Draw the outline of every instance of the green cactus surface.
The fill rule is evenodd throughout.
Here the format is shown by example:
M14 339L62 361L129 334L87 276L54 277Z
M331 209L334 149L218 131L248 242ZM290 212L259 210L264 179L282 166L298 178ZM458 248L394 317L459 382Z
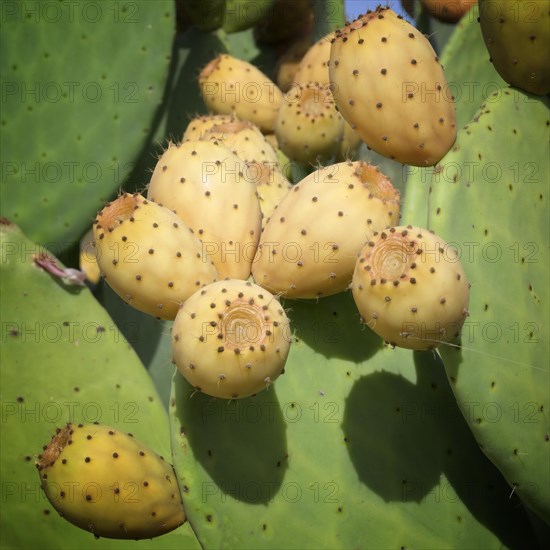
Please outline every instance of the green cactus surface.
M454 97L457 122L457 128L461 128L470 121L483 101L494 92L507 86L494 68L489 58L477 18L478 14L478 6L473 6L455 27L451 37L442 50L441 59L448 85L444 96L450 100ZM402 221L425 227L427 220L428 192L435 168L409 167ZM437 27L450 27L438 22Z
M2 411L1 450L2 512L0 526L2 548L27 548L38 547L47 549L128 548L123 542L104 539L96 541L91 533L78 529L61 518L50 505L42 491L34 462L42 447L49 442L57 427L62 427L68 422L104 422L131 433L165 457L170 457L168 420L152 381L122 333L85 287L67 285L37 265L34 260L44 249L25 237L17 226L2 219L0 230L1 269L0 280L2 330L0 395ZM188 522L176 531L158 539L155 548L199 548ZM149 548L149 541L140 541L134 548Z
M383 347L382 341L367 329L363 329L349 293L313 302L286 302L296 333L284 374L271 387L250 398L233 401L214 399L196 391L176 372L170 408L174 465L180 480L187 516L204 548L486 548L513 547L532 537L524 513L495 467L483 457L455 403L438 355Z
M470 315L465 324L460 348L446 347L441 350L447 373L459 405L482 449L501 471L514 492L550 524L550 487L549 362L549 291L548 252L549 234L548 183L550 179L548 152L550 113L548 100L532 96L513 88L505 88L488 97L470 123L460 132L454 148L442 161L432 182L433 191L430 197L428 226L449 242L454 242L471 283Z
M46 245L56 254L71 246L84 234L98 208L122 185L143 145L149 137L153 118L162 98L175 27L173 2L166 0L151 2L141 0L132 2L31 4L21 1L4 2L0 61L2 82L2 146L1 214L17 223L30 238Z

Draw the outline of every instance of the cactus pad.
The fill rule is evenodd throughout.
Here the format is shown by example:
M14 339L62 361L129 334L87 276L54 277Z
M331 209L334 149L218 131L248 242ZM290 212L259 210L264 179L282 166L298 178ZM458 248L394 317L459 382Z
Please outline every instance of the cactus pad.
M459 404L483 450L502 472L513 490L550 523L549 462L550 457L549 426L549 349L548 226L549 222L548 191L549 172L547 150L550 115L548 102L509 87L489 97L471 123L464 127L453 150L442 160L432 183L433 188L429 208L429 227L454 243L472 283L469 318L463 328L461 347L441 349L446 368Z
M16 222L32 239L47 245L55 253L75 243L84 233L95 211L122 185L151 129L152 118L161 101L174 29L173 1L156 2L75 3L33 4L12 1L5 6L0 60L3 89L2 130L11 137L2 141L2 160L1 214Z
M495 548L517 544L515 530L528 540L530 536L523 512L508 496L510 491L493 465L483 457L457 408L438 357L429 352L414 353L407 350L383 348L381 339L362 329L350 294L342 294L313 302L292 302L291 316L297 339L292 345L285 372L275 384L255 397L232 401L218 400L196 392L178 373L175 377L170 408L174 465L182 487L186 514L204 548L443 548L472 547Z
M1 470L3 497L1 522L2 548L21 548L37 547L59 549L85 548L87 543L94 548L122 548L121 544L105 540L94 541L92 535L69 524L53 510L42 491L34 464L35 454L56 430L70 421L79 422L101 421L130 432L164 456L169 457L167 418L151 380L117 327L86 288L67 285L36 265L33 258L44 249L24 237L18 227L2 219L0 226L0 247L2 260L0 278L2 330L0 395L2 407L1 447L2 451ZM159 547L172 548L176 545L187 548L197 548L196 540L187 524L160 540ZM34 529L22 528L31 524Z
M482 101L495 92L507 86L491 64L477 19L478 13L478 6L473 6L457 25L441 54L441 62L445 70L447 81L444 98L454 97L457 122L457 128L460 129L472 119ZM427 214L428 192L435 167L426 168L410 167L403 209L403 221L423 226L427 225Z

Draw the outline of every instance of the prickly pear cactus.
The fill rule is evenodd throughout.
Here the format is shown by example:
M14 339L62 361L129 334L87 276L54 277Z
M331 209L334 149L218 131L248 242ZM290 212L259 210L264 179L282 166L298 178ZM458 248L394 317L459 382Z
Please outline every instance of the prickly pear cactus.
M478 21L478 8L474 5L457 25L441 54L441 60L447 79L447 84L443 96L444 100L454 100L457 124L459 130L472 119L482 101L495 92L507 86L492 65L489 58ZM406 191L406 199L403 206L403 220L426 227L427 217L428 192L435 168L409 167Z
M384 347L380 338L362 325L350 292L314 301L281 301L295 332L284 374L254 396L236 400L217 399L196 391L172 366L172 322L157 320L128 306L100 281L94 294L113 315L109 318L85 289L67 285L32 263L36 245L8 226L2 228L2 361L0 398L2 402L1 471L3 488L1 546L7 548L337 548L535 548L534 532L520 496L544 517L544 507L536 488L544 490L543 453L538 442L548 405L539 399L548 379L536 363L548 349L536 344L524 358L516 345L511 355L499 342L496 360L490 348L464 342L472 329L467 323L460 351L443 348L448 377L439 354ZM81 100L69 113L44 101L12 105L1 118L8 132L22 119L26 134L4 146L2 204L43 241L80 237L105 199L121 184L141 146L138 162L124 185L126 190L143 192L158 157L169 141L179 141L190 118L208 110L199 93L198 74L219 53L250 62L273 80L275 60L292 41L305 37L312 43L344 24L344 0L278 1L257 27L230 34L222 16L201 22L215 30L204 32L183 15L173 44L172 2L132 2L104 8L113 17L119 7L119 24L87 26L90 21L59 22L54 31L42 20L19 21L26 2L8 2L2 42L2 78L13 82L24 67L39 66L34 74L63 82L64 74L50 70L59 50L81 82L102 82L101 116ZM64 422L97 420L128 428L149 446L168 458L167 429L188 522L172 533L147 541L120 542L91 536L59 518L40 491L33 454ZM476 191L468 190L465 217L460 198L443 188L433 190L442 210L431 200L428 226L428 192L434 169L420 187L414 183L420 169L404 187L406 167L363 148L359 157L379 165L406 199L402 222L436 229L448 242L472 243L480 224L495 235L488 212L501 213L487 185L480 199L493 207L483 211ZM537 322L538 334L520 333L548 300L539 270L531 282L531 265L496 273L465 264L477 304L468 322L496 322L488 317L493 310L523 337L537 338L548 325L547 317ZM490 63L475 16L467 14L441 58L452 94L458 85L463 94L455 94L459 128L471 120L483 99L502 84ZM45 160L76 167L93 161L121 168L116 182L104 183L87 174L81 183L61 185L47 173L40 188L27 168L27 187L10 185L21 173L7 174L13 163L34 162L44 152ZM515 172L533 180L532 151L547 139L530 126L545 119L531 104L522 106L521 142ZM528 194L519 201L521 222L510 225L527 231L527 221L546 214L544 201ZM486 154L482 146L451 153L462 167ZM135 6L148 25L132 32L121 22L132 16ZM208 2L177 1L179 5L261 5L268 1ZM479 117L497 127L514 104ZM139 104L121 105L133 90L122 88L129 81L139 85ZM295 164L283 167L295 183L307 174ZM451 26L436 28L435 43L442 45ZM82 64L74 44L92 43ZM509 252L530 261L534 249L513 249ZM513 238L508 220L502 216L502 239ZM119 102L105 101L107 95L118 81ZM518 320L509 321L515 306L510 297L520 301ZM545 244L535 230L525 243ZM148 376L127 344L131 344L149 370ZM495 403L508 413L495 420ZM481 405L481 425L467 415L477 413ZM533 284L526 301L522 298L526 283ZM486 293L481 307L476 284ZM117 35L124 46L112 53ZM542 412L530 408L533 401L543 406ZM539 424L524 431L520 429L534 420ZM62 121L64 134L55 132Z
M94 548L122 548L121 544L105 539L94 541L93 535L71 525L59 516L50 505L42 491L34 462L42 444L48 442L56 427L63 427L68 421L81 422L101 421L130 432L163 456L170 457L167 418L151 380L117 327L86 288L67 284L39 267L34 259L44 250L22 234L18 227L2 219L0 227L1 272L0 279L2 330L0 395L2 410L1 448L2 510L0 531L3 548L86 548L94 543ZM158 548L197 548L197 543L187 523L175 532L160 539ZM148 547L146 541L135 546ZM33 529L22 528L33 524Z
M459 405L482 449L503 473L513 492L550 524L549 419L549 343L548 228L549 224L548 187L550 176L548 162L548 145L550 118L549 101L509 87L489 96L473 119L460 133L454 148L442 161L433 179L429 205L429 227L448 239L453 241L472 282L469 319L465 323L460 347L441 350L447 373Z
M166 0L153 3L141 0L135 2L30 4L18 0L3 5L3 26L0 62L3 85L2 131L10 136L2 141L1 214L18 223L31 238L47 245L55 254L72 245L84 234L92 216L128 176L139 152L150 136L153 115L158 108L162 97L174 31L174 3Z
M524 515L498 472L482 455L455 403L439 357L431 353L384 348L380 339L360 326L359 318L349 293L313 302L286 302L296 335L283 374L271 387L250 398L233 401L214 399L196 392L177 372L174 380L170 411L174 463L182 487L186 514L204 548L352 548L411 547L434 548L471 547L496 548L518 544L516 532L530 538Z

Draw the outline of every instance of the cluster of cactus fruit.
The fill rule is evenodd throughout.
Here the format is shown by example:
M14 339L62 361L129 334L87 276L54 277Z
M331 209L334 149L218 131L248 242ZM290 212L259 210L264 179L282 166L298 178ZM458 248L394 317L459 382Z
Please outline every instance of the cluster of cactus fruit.
M457 254L439 237L425 229L400 225L400 195L386 176L369 163L348 160L320 167L292 186L282 175L278 154L262 133L274 133L283 153L296 162L320 162L333 159L343 138L344 118L363 140L388 157L417 165L433 165L449 150L457 136L453 103L442 99L445 76L429 40L390 8L379 7L312 46L297 69L298 84L284 95L268 77L251 64L224 53L204 67L198 79L204 101L215 114L191 120L179 143L171 143L158 160L147 189L147 196L124 194L100 211L93 228L99 266L107 283L130 305L159 318L173 320L173 359L179 370L197 390L226 399L247 397L274 382L284 367L292 336L280 299L317 299L351 289L364 323L391 344L412 349L432 349L457 337L468 314L469 284ZM423 83L437 90L430 102L411 92L402 103L402 80ZM258 177L261 168L272 166L268 182L278 193L267 198ZM236 89L254 86L265 92L252 101ZM121 250L136 250L131 258L119 257ZM374 46L380 44L389 52L382 57ZM399 113L390 120L385 113ZM274 172L283 183L276 184Z
M460 125L446 73L428 37L391 8L378 6L339 28L325 28L319 40L301 36L279 61L277 78L271 79L252 63L224 52L212 58L198 74L198 90L209 114L194 117L161 151L145 190L121 193L98 212L87 240L95 252L86 273L100 272L103 280L127 305L156 319L170 322L170 352L176 371L171 407L179 384L185 382L196 393L225 403L265 394L284 372L296 338L292 308L347 293L353 301L355 317L389 350L434 351L461 350L460 334L472 307L469 266L463 265L459 251L419 217L403 215L402 194L384 169L357 157L361 144L386 159L422 169L444 165L445 160L459 154ZM183 525L191 512L182 496L182 475L175 466L122 429L100 423L68 423L58 430L35 461L43 493L63 518L98 537L140 539L161 536ZM480 27L495 69L508 84L539 96L550 93L548 57L540 46L548 42L548 1L543 16L523 26L506 0L479 0ZM271 34L303 34L315 11L312 1L300 2L303 22L289 20L287 28L270 28L271 10L288 8L286 1L188 0L178 4L183 24L208 32L234 33L253 28L257 40L268 43ZM442 21L455 23L478 2L421 0L423 10ZM545 518L547 502L533 506ZM289 166L299 166L300 177L293 177ZM436 187L433 195L440 201L443 192ZM402 2L405 9L414 9L414 2Z

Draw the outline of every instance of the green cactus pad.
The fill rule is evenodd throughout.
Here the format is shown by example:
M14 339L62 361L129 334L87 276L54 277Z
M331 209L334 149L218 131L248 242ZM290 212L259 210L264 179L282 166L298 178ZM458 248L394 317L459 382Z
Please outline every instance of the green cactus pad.
M6 138L2 140L1 213L19 225L32 239L48 245L55 254L71 246L84 233L96 211L122 185L150 132L153 115L161 102L174 32L174 3L167 0L151 2L140 0L135 2L93 3L56 2L48 3L8 2L2 6L3 21L0 59L2 83L2 105L1 126Z
M226 0L225 11L223 21L223 28L226 32L231 33L242 31L253 27L259 23L271 13L273 0Z
M442 52L441 61L444 66L449 88L448 93L449 97L454 95L457 118L457 127L461 128L471 120L482 101L498 90L508 86L495 69L489 59L478 21L478 8L475 4L459 22Z
M145 370L117 327L86 288L67 285L35 264L34 256L45 250L24 237L19 228L3 219L0 228L1 271L0 281L2 329L0 398L2 407L1 451L2 511L0 523L2 548L127 548L128 543L103 539L96 541L91 534L75 527L58 516L43 494L34 462L42 447L49 442L56 429L69 421L80 422L100 421L132 433L165 457L170 457L167 416L153 385ZM198 544L187 522L176 531L158 539L158 548L197 548ZM135 548L150 548L150 541L141 541Z
M481 104L489 95L507 86L490 62L478 21L478 6L473 6L456 26L441 55L441 62L444 67L448 85L445 96L449 98L454 97L457 121L457 128L461 128L471 120ZM403 222L425 226L427 222L427 203L429 188L435 168L420 168L410 167L402 215Z
M501 471L514 491L550 524L550 485L549 366L548 183L550 179L548 160L548 143L550 119L549 102L508 87L490 96L470 123L460 132L455 147L440 163L438 178L433 180L429 208L429 226L450 243L455 242L471 284L470 315L465 324L460 349L445 348L441 350L448 375L459 404L480 446Z
M517 504L499 473L479 450L454 401L440 361L436 354L384 348L380 339L361 326L350 294L341 294L317 302L293 302L290 312L298 340L293 343L285 372L271 387L251 398L235 401L217 400L195 391L179 374L175 375L170 409L174 463L182 488L187 515L204 548L495 548L518 545L532 536L523 510Z

